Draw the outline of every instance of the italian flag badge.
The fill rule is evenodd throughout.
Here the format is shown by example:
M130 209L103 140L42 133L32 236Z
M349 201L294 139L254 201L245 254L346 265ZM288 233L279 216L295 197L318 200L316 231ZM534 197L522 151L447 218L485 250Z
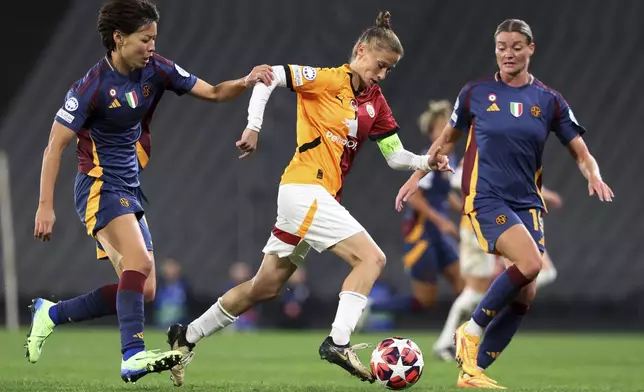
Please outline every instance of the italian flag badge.
M136 108L138 105L138 98L135 91L131 91L125 94L128 103L131 108Z
M523 111L523 105L522 103L512 102L510 104L510 110L512 115L518 118L519 117L522 115ZM128 100L129 102L129 97Z

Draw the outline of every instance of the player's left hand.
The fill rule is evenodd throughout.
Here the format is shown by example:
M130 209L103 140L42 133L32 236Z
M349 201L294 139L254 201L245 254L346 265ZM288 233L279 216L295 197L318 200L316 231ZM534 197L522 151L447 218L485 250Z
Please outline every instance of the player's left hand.
M400 189L397 195L395 202L395 207L398 212L401 212L403 208L403 202L407 202L412 195L418 190L418 185L419 181L412 176Z
M259 132L252 129L246 128L243 132L240 140L236 142L236 147L243 153L239 157L239 159L243 159L255 151L257 147L258 137Z
M614 194L610 187L598 176L592 176L588 183L589 196L593 196L595 193L601 201L612 202L612 198L614 197Z
M268 86L271 85L272 81L274 77L272 67L268 65L264 64L259 66L254 67L249 74L245 77L244 82L246 87L251 87L260 82Z

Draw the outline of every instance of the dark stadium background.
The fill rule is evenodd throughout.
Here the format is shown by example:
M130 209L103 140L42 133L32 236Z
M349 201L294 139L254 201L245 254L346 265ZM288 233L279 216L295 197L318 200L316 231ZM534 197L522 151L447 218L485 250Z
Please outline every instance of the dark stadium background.
M579 121L588 129L585 139L601 165L603 176L616 193L615 203L606 206L587 195L586 184L569 155L553 136L545 153L544 185L563 194L565 206L546 217L546 241L559 273L558 281L542 290L526 323L531 328L637 329L644 327L644 266L643 253L644 220L640 173L644 168L642 126L644 75L643 28L644 1L616 1L609 9L605 1L471 1L263 1L158 0L161 16L157 51L210 83L245 75L254 65L291 63L328 66L344 63L359 32L373 23L379 8L392 11L393 25L407 53L382 87L401 129L401 137L407 149L418 150L425 146L415 121L430 99L454 99L464 82L494 73L495 67L492 35L497 24L508 17L524 18L532 26L537 47L531 68L536 77L565 96ZM295 97L285 90L275 92L267 110L258 152L250 160L239 162L234 144L245 125L249 92L233 103L215 105L168 93L152 121L152 161L142 176L143 187L150 200L146 213L153 235L157 262L169 256L179 260L196 298L191 310L200 314L228 284L228 268L233 261L244 261L256 268L276 213L276 195L279 178L295 147ZM76 160L72 146L65 154L56 192L57 222L52 243L42 244L32 240L33 220L37 204L41 159L51 123L68 87L104 55L94 24L100 1L58 0L47 2L10 2L0 12L2 44L0 111L0 148L9 154L21 306L37 294L64 298L84 292L115 279L110 263L95 261L93 244L78 221L72 200ZM409 174L390 170L375 145L364 146L344 190L344 203L386 252L388 261L383 280L404 292L409 287L401 265L401 216L393 210L394 195ZM308 258L309 283L319 305L311 314L313 326L328 326L337 304L337 293L348 269L341 260L327 254ZM438 309L400 319L401 325L422 328L441 324L452 296L444 289ZM263 322L271 324L271 305L263 308ZM29 314L23 306L23 322Z

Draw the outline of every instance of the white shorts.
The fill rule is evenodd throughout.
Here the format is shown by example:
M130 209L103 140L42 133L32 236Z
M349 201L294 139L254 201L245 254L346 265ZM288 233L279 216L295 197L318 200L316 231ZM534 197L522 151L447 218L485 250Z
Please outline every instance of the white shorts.
M461 226L460 233L461 242L460 243L460 271L462 276L466 276L480 278L494 277L496 272L496 256L485 252L481 247L475 234L470 225L465 226Z
M319 185L297 184L286 184L279 187L277 206L277 219L269 239L263 250L264 254L277 254L280 258L290 256L291 260L296 263L303 261L310 247L321 253L325 250L341 241L365 230L361 224L324 188Z

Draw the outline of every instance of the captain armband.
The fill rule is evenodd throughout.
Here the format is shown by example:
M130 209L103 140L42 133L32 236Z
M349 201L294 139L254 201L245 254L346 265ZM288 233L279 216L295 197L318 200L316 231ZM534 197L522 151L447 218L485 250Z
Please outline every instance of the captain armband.
M397 134L392 135L382 139L377 142L380 150L382 154L391 168L397 170L422 170L426 172L430 171L428 160L430 158L426 155L417 155L404 149L404 148Z
M378 146L381 152L386 159L392 154L398 151L404 150L404 148L398 134L394 134L382 139L377 141Z

